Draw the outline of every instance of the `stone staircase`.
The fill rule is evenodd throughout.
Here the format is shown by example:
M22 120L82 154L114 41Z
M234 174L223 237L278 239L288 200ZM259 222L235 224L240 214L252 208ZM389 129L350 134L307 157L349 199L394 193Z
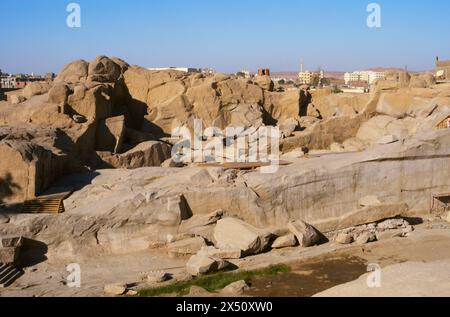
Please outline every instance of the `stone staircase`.
M19 277L23 275L23 271L18 269L13 266L1 263L0 264L0 288L5 288L9 286L16 281Z

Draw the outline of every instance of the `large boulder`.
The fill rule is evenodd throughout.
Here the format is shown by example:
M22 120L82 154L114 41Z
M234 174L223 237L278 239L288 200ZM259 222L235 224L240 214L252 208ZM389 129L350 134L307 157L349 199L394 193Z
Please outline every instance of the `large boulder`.
M4 237L0 239L0 264L14 265L18 265L20 253L20 249L23 243L23 237Z
M274 83L271 78L270 76L258 76L253 79L254 83L265 90L269 91L273 91L274 89Z
M66 104L68 100L69 94L70 96L71 90L66 83L57 83L50 89L49 93L48 100L49 103L62 104Z
M11 131L10 135L2 135L2 131L0 131L0 139L4 138L0 143L0 156L2 159L2 164L0 164L0 203L9 203L22 202L27 199L31 199L45 191L54 181L63 175L65 164L67 157L53 147L52 142L66 142L63 138L59 138L53 131L43 131L42 141L36 134L29 134L35 132L30 130L26 131L17 131Z
M186 269L191 276L196 276L210 273L218 271L223 269L227 267L228 263L222 259L216 258L202 254L193 255L189 260L186 265Z
M168 251L171 256L180 256L191 255L195 254L199 251L204 247L206 246L205 240L201 237L196 237L192 238L178 241L171 243L168 247Z
M297 239L299 243L300 247L310 247L315 245L320 242L321 237L318 231L312 226L301 220L297 220L289 223L288 228L291 232Z
M426 107L430 99L416 97L412 94L407 92L397 92L395 93L385 93L381 95L376 110L380 114L382 114L390 116L394 118L404 118L405 116L413 114L419 109Z
M402 139L408 137L411 133L410 129L413 130L414 126L409 126L407 121L403 120L397 120L393 117L380 115L382 116L377 116L362 124L356 135L358 139L365 142L374 143L391 143L384 140L389 140L389 135L391 139Z
M171 157L171 146L166 143L158 141L148 141L139 144L135 147L125 153L102 157L103 161L108 165L115 168L122 168L133 169L142 167L159 166L166 160Z
M436 83L435 77L430 73L427 73L418 75L412 77L409 86L409 88L428 88L432 86Z
M239 249L218 249L212 246L207 246L209 247L204 247L197 253L199 254L203 254L214 258L225 259L240 259L242 255L241 250Z
M297 245L297 240L295 235L291 233L277 238L272 244L272 248L276 249L280 248L293 247Z
M9 102L14 105L17 105L26 101L26 98L23 96L22 95L14 94L9 97Z
M264 96L264 108L267 114L270 115L269 121L272 119L276 121L283 121L287 120L291 118L296 118L300 115L306 115L307 110L308 106L311 101L311 95L308 91L304 91L292 90L293 91L282 92L284 93L276 92L269 92L265 91ZM267 123L273 123L272 121Z
M88 71L88 80L92 82L112 83L118 80L122 73L122 68L111 59L105 56L99 56L89 64Z
M55 83L56 82L77 83L83 81L85 81L88 75L88 68L89 64L83 60L78 60L65 65L63 68L55 79Z
M340 93L342 94L318 95L313 95L313 101L312 99L313 108L311 111L313 110L319 113L321 118L327 118L337 116L354 116L363 111L369 101L370 96L367 94L360 94ZM310 115L318 116L311 112L310 111Z
M32 82L27 84L22 93L24 97L29 98L30 98L37 95L41 95L46 93L50 90L51 86L49 83L45 82Z
M75 114L83 116L89 120L96 121L103 120L112 116L112 111L111 92L110 87L102 85L98 85L91 88L81 83L74 87L74 93L68 97L68 111L71 116Z
M266 230L258 229L243 221L235 218L226 218L219 220L214 230L214 237L217 242L216 246L217 246L221 249L240 249L244 255L257 254L265 251L269 247L272 234Z

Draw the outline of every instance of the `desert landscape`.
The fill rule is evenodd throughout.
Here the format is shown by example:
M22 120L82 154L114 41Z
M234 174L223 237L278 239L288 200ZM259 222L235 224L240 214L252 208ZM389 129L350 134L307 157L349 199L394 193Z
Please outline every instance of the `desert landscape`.
M0 296L374 296L450 296L450 212L450 83L426 72L412 74L403 70L389 70L384 79L377 79L366 93L354 93L303 84L295 87L274 82L269 73L248 78L232 74L188 72L173 69L149 70L115 57L99 56L92 61L74 60L63 67L53 80L28 83L24 88L4 93L6 100L0 102L0 265L3 286ZM187 139L179 131L196 133L195 121L219 131L234 127L232 135L202 133L197 140ZM256 144L271 156L277 152L277 160L265 160L251 155L251 144ZM262 138L268 127L278 132L275 149ZM245 151L233 151L239 140L249 140ZM185 150L195 153L189 161L176 159ZM81 273L81 286L72 274L77 267ZM276 170L265 172L266 164L276 164ZM225 145L225 154L209 146Z

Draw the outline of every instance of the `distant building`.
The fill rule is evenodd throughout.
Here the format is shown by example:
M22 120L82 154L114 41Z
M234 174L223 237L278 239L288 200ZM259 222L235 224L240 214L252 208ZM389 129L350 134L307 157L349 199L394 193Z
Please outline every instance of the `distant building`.
M202 70L198 68L180 67L165 67L161 68L147 68L148 70L155 71L173 70L182 72L193 73L201 73L202 71Z
M304 84L309 85L313 84L317 79L319 82L324 79L324 72L322 71L315 72L305 71L301 71L298 75L298 79L300 84Z
M344 76L345 84L348 85L352 82L366 82L370 85L374 83L376 80L381 79L385 79L386 75L386 73L385 72L365 71L356 71L351 73L347 72Z
M3 74L0 78L0 83L2 88L5 89L21 89L25 87L29 82L43 81L44 79L43 78L39 76L35 76L34 74L30 75L22 75L24 74L16 75L5 75Z
M211 68L203 68L201 71L201 73L205 74L212 75L216 73L216 70Z
M236 76L246 78L251 78L251 74L250 71L246 70L242 70L238 72L237 71Z
M270 76L270 69L264 69L260 68L262 69L258 69L258 76Z
M439 80L450 80L450 60L446 60L442 61L439 60L439 57L436 57L436 78Z

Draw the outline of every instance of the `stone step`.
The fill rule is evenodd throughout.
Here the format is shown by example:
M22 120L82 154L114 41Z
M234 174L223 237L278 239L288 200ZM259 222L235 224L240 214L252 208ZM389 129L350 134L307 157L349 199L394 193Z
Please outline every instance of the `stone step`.
M5 288L7 287L16 281L23 273L22 271L14 267L0 263L0 288Z
M14 269L10 266L7 265L3 267L0 271L0 281L1 281Z

